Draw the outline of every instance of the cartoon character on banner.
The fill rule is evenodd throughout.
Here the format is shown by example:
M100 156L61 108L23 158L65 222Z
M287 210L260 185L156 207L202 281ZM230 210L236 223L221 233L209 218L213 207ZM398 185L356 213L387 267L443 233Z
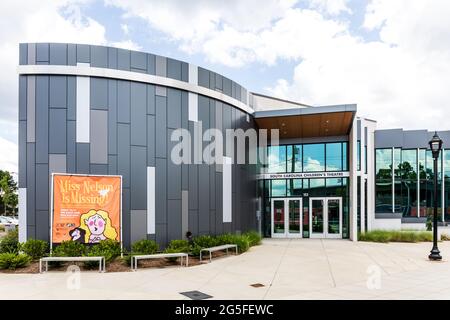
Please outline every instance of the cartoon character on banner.
M113 226L110 218L108 212L101 210L97 211L93 209L80 216L80 226L79 228L85 231L84 239L86 240L83 242L91 244L96 243L108 239L117 240L117 231Z

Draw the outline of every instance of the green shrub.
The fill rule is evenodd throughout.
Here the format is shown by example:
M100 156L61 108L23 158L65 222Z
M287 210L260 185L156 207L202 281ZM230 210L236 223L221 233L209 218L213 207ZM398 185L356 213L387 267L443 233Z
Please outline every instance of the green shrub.
M53 256L62 257L74 257L83 256L85 255L87 250L86 249L85 245L82 244L74 241L69 240L67 241L62 241L58 246L54 248L52 254Z
M172 240L164 251L164 253L188 253L191 251L191 247L188 241L186 240ZM176 261L177 258L173 257L169 258L166 258L170 261Z
M176 251L171 251L172 253L175 252L189 253L191 248L189 242L186 240L171 240L166 250L168 249L173 250L178 250Z
M245 252L249 249L250 245L250 241L248 236L246 235L222 234L224 235L222 235L217 236L218 245L231 244L236 244L240 253Z
M7 269L14 270L17 268L21 268L27 266L31 260L31 259L28 255L24 254L10 253L1 253L0 256L0 269Z
M441 241L450 241L450 235L445 233L442 233L441 236Z
M214 237L207 235L203 236L194 237L193 240L193 245L191 249L191 254L195 256L199 256L200 254L201 249L215 246L220 244L217 238L218 237Z
M124 249L124 255L122 259L122 262L128 265L131 265L131 259L132 255L140 255L153 254L157 252L158 250L158 246L156 242L152 240L143 239L133 243L131 247L131 252L127 253Z
M0 242L0 253L18 253L19 249L18 232L17 230L10 230Z
M249 243L251 247L253 246L260 245L262 240L261 236L260 235L257 231L250 231L243 234L249 239Z
M378 242L384 243L391 242L409 242L413 243L418 242L428 242L432 241L432 233L428 231L399 231L377 230L371 231L359 234L359 241Z
M158 250L158 246L156 242L152 240L143 239L133 243L131 248L133 254L153 254L157 252Z
M0 232L4 232L5 230L5 226L4 225L0 225Z
M21 251L31 257L32 260L36 260L39 259L44 256L48 253L49 245L46 241L34 239L30 239L25 242L21 244L20 245L20 251Z
M94 244L88 248L87 252L87 256L101 256L105 257L105 263L108 264L116 258L121 255L121 249L120 242L110 239L106 239L108 240L103 240L96 244ZM83 263L87 268L91 268L98 267L98 262L94 261L87 261Z

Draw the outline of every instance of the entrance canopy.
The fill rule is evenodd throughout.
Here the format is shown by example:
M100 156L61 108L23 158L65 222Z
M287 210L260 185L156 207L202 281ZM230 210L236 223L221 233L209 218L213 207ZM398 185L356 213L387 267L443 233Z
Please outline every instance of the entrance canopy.
M279 129L279 139L296 138L326 137L329 136L341 136L348 135L351 129L353 120L357 109L355 104L343 105L314 107L289 108L284 109L257 111L253 114L259 129L268 129L270 135L270 129Z

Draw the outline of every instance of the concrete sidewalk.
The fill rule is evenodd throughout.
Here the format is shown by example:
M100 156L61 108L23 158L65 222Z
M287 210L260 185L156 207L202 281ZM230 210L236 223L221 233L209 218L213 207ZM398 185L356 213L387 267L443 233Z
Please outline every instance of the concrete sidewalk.
M308 239L290 240L264 239L263 245L255 247L245 254L215 259L212 263L188 268L174 267L159 269L141 269L136 272L112 273L83 272L76 274L61 272L51 272L44 274L0 274L0 299L188 299L179 292L198 290L212 296L216 299L450 299L450 242L441 242L439 247L444 258L442 262L429 262L427 256L431 248L431 243L420 243L416 244L398 243L385 244L360 242L356 243L346 240L330 240ZM261 282L265 287L255 288L249 285Z

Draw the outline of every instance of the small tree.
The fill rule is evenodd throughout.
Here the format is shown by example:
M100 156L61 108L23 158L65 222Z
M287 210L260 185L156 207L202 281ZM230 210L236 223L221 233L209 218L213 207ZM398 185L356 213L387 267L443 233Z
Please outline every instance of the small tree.
M6 215L8 207L11 212L15 212L18 204L17 185L9 171L0 170L0 201L3 206L4 212Z

